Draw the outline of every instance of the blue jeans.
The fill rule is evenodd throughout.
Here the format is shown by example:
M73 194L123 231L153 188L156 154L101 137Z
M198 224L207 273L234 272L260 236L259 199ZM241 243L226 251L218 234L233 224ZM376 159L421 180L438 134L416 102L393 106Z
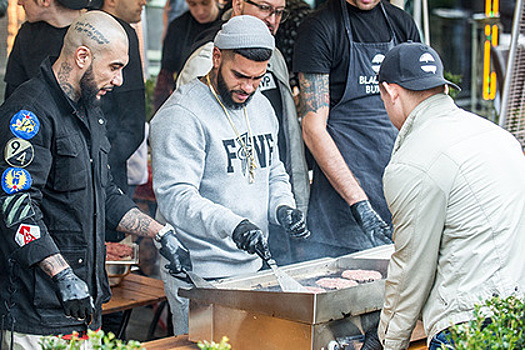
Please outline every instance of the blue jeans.
M430 343L429 350L440 350L442 349L442 345L445 345L445 349L454 349L454 344L451 339L449 341L450 333L448 330L444 330L436 335L431 341Z

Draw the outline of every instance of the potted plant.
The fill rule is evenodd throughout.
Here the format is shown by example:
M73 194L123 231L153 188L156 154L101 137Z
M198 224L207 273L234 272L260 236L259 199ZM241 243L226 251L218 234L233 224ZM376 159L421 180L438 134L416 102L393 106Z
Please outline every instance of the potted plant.
M513 295L506 298L502 298L495 296L478 305L475 306L474 319L468 322L452 326L450 329L451 333L451 339L454 343L454 349L459 350L490 349L493 350L516 350L525 348L525 303L523 299ZM484 321L489 317L491 322Z
M230 350L232 346L227 343L229 339L225 336L223 336L221 342L217 344L217 343L213 342L213 341L210 343L206 341L201 341L197 344L200 350Z
M93 350L145 350L141 346L140 342L132 340L125 342L116 338L114 334L110 332L106 335L102 330L96 331L88 330L88 340L78 339L78 333L73 333L71 340L67 341L60 337L50 336L45 336L41 338L40 344L42 350L81 350L82 344L89 342Z

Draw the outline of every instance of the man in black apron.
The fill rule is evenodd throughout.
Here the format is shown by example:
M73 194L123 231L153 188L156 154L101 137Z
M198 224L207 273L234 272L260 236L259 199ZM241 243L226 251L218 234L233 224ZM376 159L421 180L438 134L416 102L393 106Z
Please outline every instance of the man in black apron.
M313 233L310 242L303 242L298 254L305 260L325 256L336 256L369 248L390 242L390 215L383 194L381 179L390 155L397 131L390 123L380 98L376 75L385 54L395 45L409 40L420 41L419 33L412 18L402 10L379 0L330 0L300 26L295 48L294 70L299 72L303 113L303 134L305 141L316 161L308 213L309 227Z

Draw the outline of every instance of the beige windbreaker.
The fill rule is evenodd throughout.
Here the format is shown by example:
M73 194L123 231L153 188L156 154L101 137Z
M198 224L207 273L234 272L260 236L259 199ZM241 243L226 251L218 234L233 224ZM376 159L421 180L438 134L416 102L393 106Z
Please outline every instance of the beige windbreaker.
M421 317L429 340L436 334L454 324L472 319L473 305L495 294L505 297L513 293L522 294L525 286L525 255L522 250L525 245L525 159L519 144L512 135L487 120L458 108L450 97L440 94L429 98L416 107L404 124L396 140L392 157L385 171L383 180L386 200L393 214L395 251L390 262L386 284L385 301L378 333L386 349L407 349L415 322Z

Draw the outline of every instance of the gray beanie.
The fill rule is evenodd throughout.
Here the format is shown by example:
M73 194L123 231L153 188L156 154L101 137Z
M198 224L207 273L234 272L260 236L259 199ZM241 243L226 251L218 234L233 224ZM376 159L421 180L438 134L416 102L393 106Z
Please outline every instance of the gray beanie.
M237 49L258 48L262 48L269 49L273 51L275 46L275 40L265 23L256 17L246 15L233 16L229 21L225 23L215 37L214 44L219 49L233 50Z

